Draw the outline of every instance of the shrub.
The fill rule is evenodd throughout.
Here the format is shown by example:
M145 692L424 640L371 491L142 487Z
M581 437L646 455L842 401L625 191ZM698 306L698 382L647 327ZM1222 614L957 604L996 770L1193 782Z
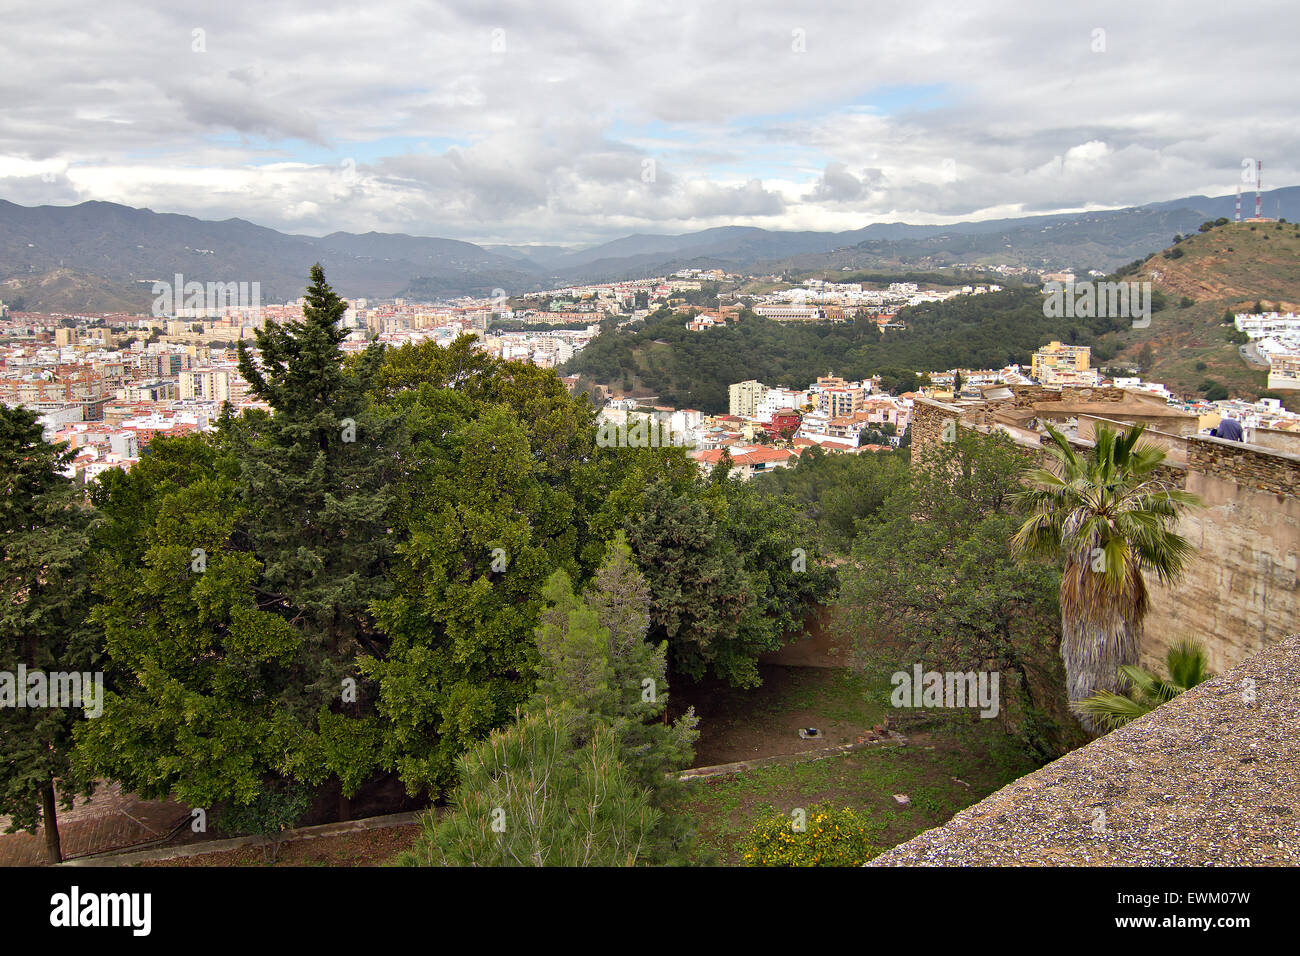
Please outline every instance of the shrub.
M810 867L815 866L861 866L881 852L872 842L878 827L870 823L866 816L850 808L838 809L828 805L818 805L807 809L802 832L795 832L795 818L772 811L757 822L741 845L745 865L752 866Z
M1203 393L1205 400L1212 402L1221 401L1227 399L1230 394L1228 390L1223 384L1216 381L1208 379L1200 384L1200 391Z

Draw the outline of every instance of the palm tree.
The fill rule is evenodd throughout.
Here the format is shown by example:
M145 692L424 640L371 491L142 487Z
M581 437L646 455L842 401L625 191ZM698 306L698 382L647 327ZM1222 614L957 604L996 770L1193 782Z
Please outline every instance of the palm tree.
M1197 642L1184 640L1170 647L1165 656L1169 679L1161 679L1140 668L1126 665L1118 669L1131 685L1127 697L1102 690L1074 705L1076 713L1087 715L1111 731L1147 713L1181 693L1211 678L1204 648Z
M1172 530L1180 516L1200 501L1158 474L1166 454L1149 443L1138 445L1145 426L1134 425L1119 433L1101 425L1090 455L1080 455L1062 434L1048 424L1055 469L1032 468L1023 473L1029 489L1016 495L1033 511L1011 541L1016 554L1046 554L1065 559L1060 591L1062 622L1061 653L1065 667L1069 701L1078 703L1098 691L1121 691L1120 667L1137 664L1144 620L1149 607L1145 574L1153 572L1161 584L1173 583L1183 574L1193 546ZM1092 733L1100 733L1103 725L1086 714L1080 720Z

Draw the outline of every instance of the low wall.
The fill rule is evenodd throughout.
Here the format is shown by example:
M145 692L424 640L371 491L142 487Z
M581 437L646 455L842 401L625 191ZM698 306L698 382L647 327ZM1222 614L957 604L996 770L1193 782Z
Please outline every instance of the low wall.
M1292 431L1260 427L1250 429L1250 437L1253 444L1270 450L1300 455L1300 431Z

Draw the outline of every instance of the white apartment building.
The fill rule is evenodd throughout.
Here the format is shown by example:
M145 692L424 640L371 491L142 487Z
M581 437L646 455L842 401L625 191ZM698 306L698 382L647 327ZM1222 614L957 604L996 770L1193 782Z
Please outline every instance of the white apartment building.
M813 401L808 390L800 391L778 387L768 389L757 410L756 418L765 421L770 421L773 415L785 408L798 410Z
M770 304L754 306L754 311L757 315L777 321L819 321L825 318L825 314L822 308L803 305Z
M1238 331L1243 331L1252 339L1284 337L1290 334L1300 333L1300 317L1293 313L1266 312L1268 313L1251 314L1243 313L1234 315L1234 324Z
M758 409L765 400L768 390L767 386L755 379L729 385L729 411L732 416L744 418L758 418Z
M204 400L218 402L229 401L231 396L230 378L231 371L223 369L207 368L182 370L179 376L179 397L183 400Z

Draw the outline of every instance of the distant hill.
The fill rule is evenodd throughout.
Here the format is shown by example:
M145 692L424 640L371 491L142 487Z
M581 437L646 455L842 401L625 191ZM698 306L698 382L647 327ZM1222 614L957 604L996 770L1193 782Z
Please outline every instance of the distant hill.
M1244 360L1238 345L1228 340L1234 326L1223 322L1225 312L1251 311L1257 302L1281 311L1300 310L1300 225L1293 223L1233 223L1201 233L1196 231L1181 242L1142 261L1128 279L1147 280L1167 297L1169 308L1154 315L1149 329L1125 331L1122 336L1126 347L1117 361L1136 361L1144 345L1150 343L1155 356L1152 366L1143 373L1186 395L1202 394L1204 383L1219 382L1235 396L1254 398L1266 387L1267 371ZM1290 407L1300 408L1300 397L1293 394L1285 397Z
M1036 287L965 296L904 309L899 314L907 327L882 333L872 319L856 319L843 323L782 323L748 313L737 323L696 332L686 330L684 315L662 310L627 328L606 330L562 368L563 373L634 396L655 395L662 402L712 413L728 410L728 385L754 377L772 385L802 388L829 370L853 380L879 373L905 390L916 387L916 379L902 372L942 371L952 367L999 368L1009 363L1028 364L1033 351L1052 339L1095 346L1127 322L1096 318L1050 318L1044 315L1042 296Z
M123 289L182 274L187 281L260 281L263 302L285 301L301 295L309 265L320 260L332 284L345 296L437 298L535 290L560 284L662 275L688 266L760 273L856 269L920 271L963 263L986 265L1004 263L1046 268L1113 268L1167 245L1175 233L1189 232L1205 219L1231 214L1234 197L1196 197L1107 212L1043 216L938 226L880 223L845 232L779 232L750 227L724 227L677 235L631 235L578 251L555 246L482 246L455 240L398 234L337 232L321 238L287 234L236 218L218 222L100 202L66 206L23 207L0 199L0 279L67 287L69 309L107 312L123 300ZM1300 186L1265 193L1264 210L1300 208ZM60 269L108 280L102 291L94 280L86 284L84 301L78 300Z
M881 335L869 320L836 325L782 324L752 316L735 325L698 332L685 331L683 317L660 311L643 324L604 333L562 369L623 393L658 396L664 402L713 411L725 410L729 383L755 377L770 384L803 385L829 367L849 378L887 371L902 382L901 370L924 372L959 367L999 367L1008 363L1028 364L1031 352L1052 339L1093 346L1094 367L1119 368L1142 364L1144 346L1150 343L1154 358L1140 373L1187 398L1202 396L1216 382L1235 397L1255 399L1266 389L1266 370L1248 363L1230 337L1234 327L1222 321L1225 311L1250 310L1258 300L1272 308L1295 309L1300 301L1300 225L1273 223L1223 225L1172 244L1121 269L1126 281L1151 281L1160 301L1146 329L1133 329L1130 319L1048 319L1037 287L959 298L902 310L906 328ZM1300 407L1300 395L1283 396L1289 407Z
M417 278L438 295L490 294L495 287L516 288L532 284L534 273L516 261L487 252L474 244L451 240L372 233L361 235L337 233L321 238L289 235L238 219L217 222L100 202L66 206L23 207L0 199L0 279L39 277L57 269L69 269L121 283L168 281L178 272L188 281L260 281L263 302L281 302L301 296L311 264L321 261L332 284L352 296L390 297L401 294ZM79 307L103 311L110 307L100 302Z
M776 232L750 227L724 227L676 236L633 235L552 259L547 266L569 277L591 281L637 275L656 275L682 268L718 268L766 273L809 272L830 269L931 269L963 263L978 265L1010 264L1053 270L1070 268L1109 269L1168 246L1174 235L1192 230L1205 220L1232 214L1235 197L1197 197L1105 212L1038 216L932 226L885 222L846 232ZM1264 208L1300 209L1300 187L1287 187L1264 194Z
M75 314L82 312L124 312L133 314L147 312L153 300L149 286L116 282L74 270L61 268L32 276L11 278L0 282L0 299L14 311L50 312ZM90 302L96 303L92 309L86 305Z

